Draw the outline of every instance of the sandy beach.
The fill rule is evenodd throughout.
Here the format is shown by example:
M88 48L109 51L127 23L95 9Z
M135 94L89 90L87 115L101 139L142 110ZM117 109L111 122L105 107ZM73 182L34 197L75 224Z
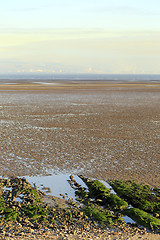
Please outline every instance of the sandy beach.
M57 81L46 83L48 84L23 82L18 81L18 83L0 83L0 146L1 150L0 155L0 175L5 176L12 176L16 175L21 176L65 172L77 174L83 174L89 177L94 177L105 180L118 178L135 180L140 183L145 183L159 187L160 181L159 171L160 149L160 83L120 83L91 81L83 82L78 81L72 82Z
M1 82L0 87L0 158L0 175L4 177L15 176L29 176L55 174L61 173L79 174L103 180L114 179L130 179L134 180L138 183L143 183L148 184L153 187L159 187L160 183L159 165L160 159L160 83L128 83L98 82L94 81L82 82L78 81L74 82L49 82L45 84L41 82L33 83L27 81L19 82L9 83ZM87 229L75 234L69 234L64 231L37 231L28 232L25 228L20 235L16 236L14 231L12 234L2 231L1 235L1 239L107 239L159 239L159 235L145 232L139 232L128 227L126 231L119 229L115 230L109 229Z

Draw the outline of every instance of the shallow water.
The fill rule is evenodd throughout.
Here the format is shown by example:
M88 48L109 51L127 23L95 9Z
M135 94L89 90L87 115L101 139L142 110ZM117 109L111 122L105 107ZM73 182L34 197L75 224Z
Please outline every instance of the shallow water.
M134 220L127 216L123 216L125 217L122 217L125 222L126 223L130 223L131 224L136 223Z
M25 176L25 177L29 183L33 186L37 185L36 186L38 190L40 190L46 194L62 198L65 196L65 199L71 199L75 201L76 201L75 189L72 188L69 183L68 180L70 180L70 174L51 174L53 175L45 176ZM76 175L73 175L73 177L76 181L79 184L83 187L87 189L89 189L88 188L84 182ZM99 181L101 182L108 188L110 189L112 194L116 194L116 193L113 189L106 181L100 180ZM125 216L121 218L127 223L131 223L129 224L136 223L136 222L131 219L130 217L126 216Z
M36 184L37 189L41 190L41 191L46 193L48 195L52 195L57 197L61 197L60 193L61 194L65 195L67 200L68 199L70 198L74 200L75 200L76 196L75 194L75 190L72 188L67 180L70 180L69 176L71 175L67 174L57 174L59 175L54 174L53 175L45 176L32 176L34 177L25 176L25 177L29 183L33 186ZM83 187L87 188L86 184L76 175L73 175L73 176L77 183L78 183ZM50 192L49 192L47 188L50 188Z
M60 173L62 174L54 174L47 176L25 176L25 177L29 183L33 186L34 186L34 183L39 191L40 190L48 195L52 195L58 197L62 196L61 195L61 194L66 195L66 198L70 198L74 200L76 199L75 191L70 185L68 181L69 179L70 181L70 175L72 174L64 174ZM88 189L87 185L76 175L73 175L73 177L76 181L79 184L83 187L87 189ZM98 181L102 182L105 186L105 187L109 188L112 194L116 194L116 193L113 189L106 181L100 180Z

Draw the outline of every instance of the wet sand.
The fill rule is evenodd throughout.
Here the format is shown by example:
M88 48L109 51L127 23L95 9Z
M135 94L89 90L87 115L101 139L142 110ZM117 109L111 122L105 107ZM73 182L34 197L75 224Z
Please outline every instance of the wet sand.
M9 84L0 83L0 175L5 176L22 176L66 172L74 174L80 174L104 180L111 179L130 179L135 180L139 183L145 183L159 187L160 183L160 169L159 165L160 161L160 83L122 83L87 81L86 83L78 81L76 82L50 82L47 84L23 82L18 81L18 84Z

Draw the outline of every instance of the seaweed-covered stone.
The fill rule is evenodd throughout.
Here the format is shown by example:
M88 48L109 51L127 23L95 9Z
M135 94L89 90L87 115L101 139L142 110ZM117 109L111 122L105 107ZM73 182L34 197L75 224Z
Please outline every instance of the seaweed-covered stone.
M112 209L122 210L128 207L128 203L120 198L119 196L115 195L110 193L110 189L104 186L104 184L97 180L93 180L93 181L87 178L80 176L83 181L85 182L89 189L89 197L93 197L97 200L98 199L103 201L99 201L100 204ZM84 192L81 193L81 194L83 193L84 196ZM80 194L79 195L80 197Z
M148 213L144 211L137 208L129 208L131 209L127 209L124 211L126 215L127 215L136 221L136 222L145 227L147 227L153 230L154 229L160 230L160 220L154 217Z
M110 181L110 183L113 188L118 194L121 197L126 200L135 207L137 207L147 212L152 213L156 213L160 214L160 197L157 195L153 194L153 190L147 185L143 185L137 184L135 182L128 180L127 181L113 180L114 181Z
M116 222L122 222L122 218L121 217L117 217L110 212L109 210L100 208L97 206L92 204L88 206L84 209L85 214L89 217L93 219L92 220L96 221L102 225L112 225Z

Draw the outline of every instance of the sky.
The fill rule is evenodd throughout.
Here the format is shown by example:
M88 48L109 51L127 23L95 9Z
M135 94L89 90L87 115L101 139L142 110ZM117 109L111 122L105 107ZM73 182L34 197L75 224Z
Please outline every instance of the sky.
M160 0L69 0L6 0L1 2L0 7L0 73L81 73L136 74L142 73L151 74L160 74Z

